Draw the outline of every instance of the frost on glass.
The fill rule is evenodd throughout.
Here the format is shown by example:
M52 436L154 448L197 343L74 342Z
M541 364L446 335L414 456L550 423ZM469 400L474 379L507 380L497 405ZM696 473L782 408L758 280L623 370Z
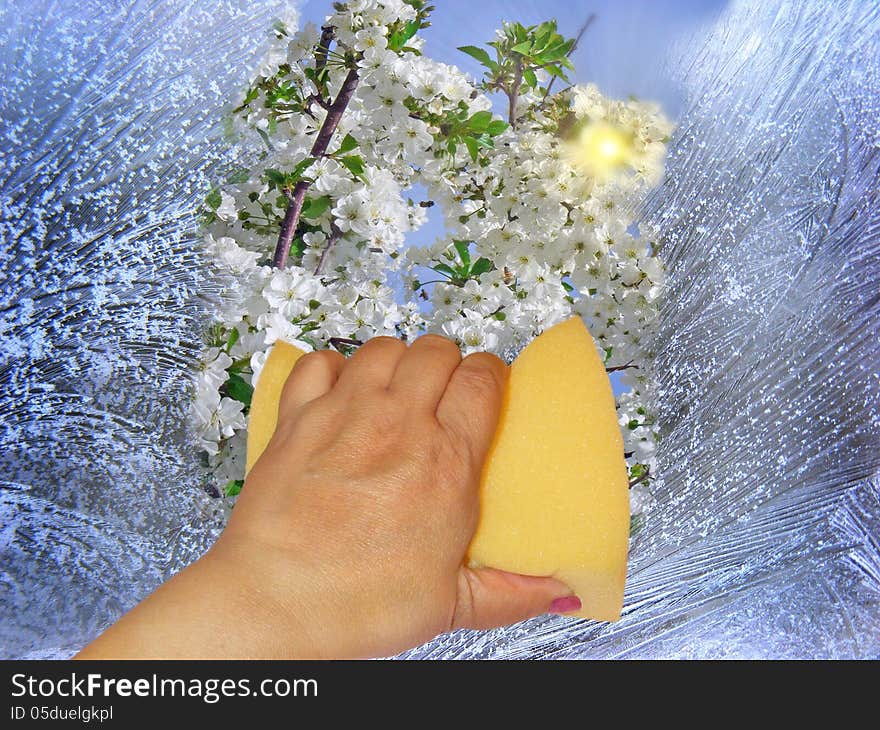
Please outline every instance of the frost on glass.
M217 287L204 273L193 212L207 190L213 168L223 164L222 111L228 95L252 67L277 7L240 0L127 1L62 3L0 0L0 337L0 613L0 654L5 656L69 654L158 583L167 573L196 557L215 536L223 518L216 501L203 492L195 447L187 442L186 425L192 364L198 360L205 307Z
M880 296L880 136L880 10L874 2L826 3L732 3L704 30L671 51L662 72L684 92L665 182L651 197L644 218L662 227L670 286L653 346L663 428L653 508L633 541L625 616L614 625L547 617L493 632L456 632L409 653L409 657L880 656L880 402L878 320ZM204 270L190 213L224 156L217 123L224 95L245 79L276 4L202 1L86 3L61 11L56 3L0 2L0 283L0 653L6 656L69 654L172 571L189 561L214 538L224 517L218 502L204 494L196 453L185 432L188 387L200 348L198 334L218 285Z

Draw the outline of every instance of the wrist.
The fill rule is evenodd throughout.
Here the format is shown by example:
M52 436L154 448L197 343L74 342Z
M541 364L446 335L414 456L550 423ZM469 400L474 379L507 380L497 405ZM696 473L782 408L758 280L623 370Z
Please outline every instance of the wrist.
M199 572L198 581L211 586L210 594L216 630L236 639L235 655L244 658L316 658L322 655L322 642L318 632L319 624L313 620L313 613L309 608L307 585L299 579L296 567L287 562L284 570L273 573L270 567L280 564L262 553L257 560L248 559L250 551L239 550L233 541L220 541L189 569Z

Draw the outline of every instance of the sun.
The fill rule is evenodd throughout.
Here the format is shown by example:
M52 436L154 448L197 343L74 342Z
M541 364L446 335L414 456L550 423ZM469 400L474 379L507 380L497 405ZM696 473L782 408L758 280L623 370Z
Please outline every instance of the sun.
M636 152L630 136L616 127L606 122L595 122L586 125L566 146L572 166L595 178L605 179L633 164Z

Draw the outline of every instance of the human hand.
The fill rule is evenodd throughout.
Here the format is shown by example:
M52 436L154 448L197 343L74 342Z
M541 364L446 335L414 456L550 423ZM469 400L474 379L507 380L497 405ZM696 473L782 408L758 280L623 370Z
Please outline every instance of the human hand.
M225 616L223 638L204 641L210 632L203 628L167 650L176 655L203 656L358 657L389 655L417 645L453 628L493 628L547 612L556 599L559 611L573 610L570 589L551 577L529 577L465 565L466 551L477 525L479 477L495 431L505 391L508 367L495 356L480 352L462 359L457 346L443 337L427 335L410 346L391 338L377 338L364 344L349 360L332 351L314 352L298 360L283 390L276 433L248 476L226 530L203 558L161 589L131 614L135 614L155 597L189 614L200 613L191 603L208 602ZM154 634L163 606L146 606ZM238 638L228 634L245 624Z

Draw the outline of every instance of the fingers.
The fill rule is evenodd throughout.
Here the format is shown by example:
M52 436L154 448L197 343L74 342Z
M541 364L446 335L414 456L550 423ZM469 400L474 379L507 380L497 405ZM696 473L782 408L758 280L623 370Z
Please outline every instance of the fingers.
M298 359L284 385L279 405L279 422L285 417L289 418L297 409L329 392L336 383L345 363L345 359L340 353L329 350L311 352Z
M428 334L417 338L400 360L390 386L393 393L397 394L406 402L408 407L420 409L429 408L432 415L436 411L437 405L443 395L451 376L461 361L461 354L457 344L446 338L438 335Z
M437 417L441 424L468 445L476 461L482 463L491 445L503 404L507 385L508 367L501 359L488 353L474 353L464 358L452 374L437 409Z
M452 628L491 629L511 624L549 612L569 612L579 610L580 602L565 584L553 578L521 575L489 568L474 569L462 567L459 577L458 598Z
M361 346L348 360L345 368L338 379L339 387L351 390L367 388L387 388L391 382L398 364L407 349L405 343L395 338L382 336L371 339Z

